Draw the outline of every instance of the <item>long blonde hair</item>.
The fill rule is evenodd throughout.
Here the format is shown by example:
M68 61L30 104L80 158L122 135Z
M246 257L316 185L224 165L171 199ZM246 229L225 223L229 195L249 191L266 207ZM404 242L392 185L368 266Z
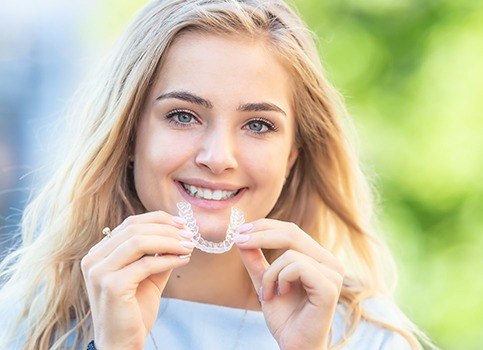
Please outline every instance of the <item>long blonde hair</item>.
M69 152L45 187L25 209L22 224L22 246L2 261L0 279L4 284L0 292L0 316L9 315L7 308L17 309L18 319L2 320L0 348L4 348L16 334L23 338L23 349L60 349L68 344L85 346L93 334L87 295L80 268L80 260L100 238L99 231L105 226L116 227L125 217L143 212L143 208L133 188L128 156L132 151L137 122L147 94L167 50L181 32L194 31L224 35L246 35L267 40L292 74L294 85L294 109L296 113L296 138L299 154L278 201L269 216L296 223L344 262L347 272L340 299L346 310L347 332L335 348L342 347L362 319L399 333L408 340L414 350L421 348L417 336L426 342L425 336L401 313L397 324L366 313L362 301L374 296L385 296L390 302L392 290L385 281L384 267L394 266L386 246L375 236L371 190L359 167L347 133L350 123L338 94L324 77L313 37L297 14L282 1L246 0L160 0L149 3L139 14L122 37L94 86L88 86L80 108L71 113L74 133L68 146Z

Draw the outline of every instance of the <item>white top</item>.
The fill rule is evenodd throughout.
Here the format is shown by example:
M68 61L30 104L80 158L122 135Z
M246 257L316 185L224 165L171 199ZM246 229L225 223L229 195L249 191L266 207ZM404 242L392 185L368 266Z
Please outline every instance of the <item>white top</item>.
M150 336L146 338L145 350L247 350L279 350L278 346L265 323L262 311L247 311L240 309L169 298L162 298L157 319ZM343 349L348 350L407 350L411 347L404 338L398 334L376 326L362 320L357 329ZM397 309L390 303L386 303L379 299L370 299L362 302L364 309L379 320L385 320L397 325L401 325ZM333 319L333 345L343 336L344 325L344 307L339 304ZM25 331L25 326L5 349L10 350L18 350L22 347ZM10 316L2 320L13 320ZM73 335L68 343L73 342ZM153 338L156 343L157 347L153 344ZM67 348L72 349L72 345Z
M163 297L156 322L150 335L146 341L145 350L167 349L174 350L222 350L247 349L274 350L279 348L266 325L262 311L247 311L240 309ZM343 349L397 350L410 349L408 342L398 334L378 327L367 322L362 321ZM395 321L396 313L392 314L386 304L372 300L363 303L365 309L383 319ZM342 337L344 327L343 318L344 309L342 305L338 305L333 324L333 345ZM156 343L157 347L153 343L153 338Z

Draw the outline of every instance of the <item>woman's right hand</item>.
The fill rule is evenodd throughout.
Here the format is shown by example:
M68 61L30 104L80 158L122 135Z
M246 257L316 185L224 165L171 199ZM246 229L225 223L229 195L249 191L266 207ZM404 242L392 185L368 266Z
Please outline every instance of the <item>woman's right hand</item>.
M184 225L171 215L161 211L157 211L129 217L111 232L112 237L106 237L93 247L82 260L81 265L87 289L94 329L95 343L98 350L117 349L143 349L147 335L155 323L162 294L172 270L188 264L194 244L188 240L190 232L184 229Z

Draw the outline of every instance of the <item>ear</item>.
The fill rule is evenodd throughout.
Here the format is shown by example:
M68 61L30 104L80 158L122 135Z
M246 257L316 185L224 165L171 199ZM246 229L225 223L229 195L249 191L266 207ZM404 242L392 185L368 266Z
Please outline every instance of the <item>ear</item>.
M285 175L285 179L286 178L289 176L291 169L293 166L298 157L298 148L294 145L291 150L288 158L287 167Z

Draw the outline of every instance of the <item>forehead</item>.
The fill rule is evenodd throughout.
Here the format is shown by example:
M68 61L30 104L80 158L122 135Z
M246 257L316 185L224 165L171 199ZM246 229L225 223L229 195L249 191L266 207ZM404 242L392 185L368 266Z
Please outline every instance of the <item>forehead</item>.
M291 107L292 91L291 77L289 71L281 60L271 48L271 44L264 38L250 38L246 36L223 36L212 34L189 32L181 35L172 43L165 56L158 72L154 86L153 93L165 92L169 90L188 90L204 96L223 97L219 95L236 97L246 100L268 99L285 100L286 107Z

